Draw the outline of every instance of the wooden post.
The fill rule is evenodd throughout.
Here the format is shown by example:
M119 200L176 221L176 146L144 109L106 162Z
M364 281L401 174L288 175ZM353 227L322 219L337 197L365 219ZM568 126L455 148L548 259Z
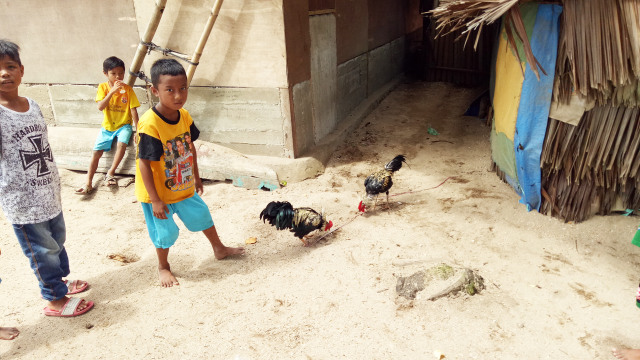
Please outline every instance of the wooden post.
M130 73L137 73L141 67L149 47L143 44L152 41L160 21L167 2L167 0L158 0L150 21L138 47L135 55L130 67ZM130 86L134 84L136 78L130 74L127 74L126 84Z
M216 0L212 9L204 30L193 54L190 61L194 64L189 64L187 71L187 84L190 84L201 56L214 24L218 16L223 0Z

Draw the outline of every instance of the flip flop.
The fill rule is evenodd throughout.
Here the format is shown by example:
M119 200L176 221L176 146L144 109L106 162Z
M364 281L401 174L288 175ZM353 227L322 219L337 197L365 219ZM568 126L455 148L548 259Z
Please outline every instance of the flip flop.
M81 315L87 312L93 308L94 304L92 301L86 302L87 306L86 308L80 311L76 309L85 300L81 298L70 297L65 304L61 310L56 310L46 307L43 309L44 315L48 316L57 317L73 317Z
M92 188L94 187L85 185L77 189L74 193L77 195L88 195L92 193L94 189Z
M64 281L68 288L68 292L67 295L71 295L79 293L85 291L88 287L88 283L86 282L82 285L78 286L79 280L74 280L70 281L68 280L64 280Z
M104 180L103 181L104 185L109 186L115 186L117 185L117 181L116 177L111 175L105 174Z

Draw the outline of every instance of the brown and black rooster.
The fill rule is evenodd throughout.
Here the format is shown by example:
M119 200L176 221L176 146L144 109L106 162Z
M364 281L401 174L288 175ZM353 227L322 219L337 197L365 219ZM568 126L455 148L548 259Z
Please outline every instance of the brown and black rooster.
M385 165L385 168L370 175L366 178L364 183L365 187L366 195L357 207L360 212L365 212L368 206L373 202L373 211L375 208L379 194L386 193L387 200L387 204L389 207L389 190L393 184L392 177L393 173L401 168L403 162L406 163L404 155L398 155Z
M323 215L308 207L295 208L288 202L270 202L260 214L260 219L266 220L278 230L288 229L303 242L304 246L308 245L306 239L308 234L317 229L327 231L333 226L332 222L327 220Z

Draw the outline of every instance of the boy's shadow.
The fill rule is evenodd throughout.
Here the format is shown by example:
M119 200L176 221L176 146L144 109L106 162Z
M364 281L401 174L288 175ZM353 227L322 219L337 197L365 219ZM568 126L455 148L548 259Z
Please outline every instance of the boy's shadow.
M37 322L31 325L22 325L18 327L21 333L17 338L11 341L11 348L4 354L0 355L9 355L17 357L27 357L29 353L43 346L54 348L58 346L65 347L69 340L89 331L101 331L121 321L127 321L138 313L139 309L117 300L136 292L145 291L157 286L157 273L153 271L157 266L155 257L148 256L144 260L128 264L95 277L85 279L90 285L87 291L72 296L94 302L94 308L82 315L65 319L44 316ZM38 307L32 307L28 311L37 311ZM122 285L114 288L114 284Z

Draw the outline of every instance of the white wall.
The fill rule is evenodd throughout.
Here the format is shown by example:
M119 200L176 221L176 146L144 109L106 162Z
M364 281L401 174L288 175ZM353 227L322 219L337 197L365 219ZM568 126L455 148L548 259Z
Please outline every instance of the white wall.
M290 105L287 97L282 94L288 90L282 0L225 0L195 73L189 99L186 106L203 132L202 138L250 154L277 156L292 156ZM72 0L0 0L0 36L18 43L22 47L21 55L25 68L23 95L32 97L40 103L49 125L100 128L102 117L94 102L98 83L106 81L101 69L104 58L114 55L123 59L128 69L155 7L155 0L122 0L100 1ZM192 55L214 4L214 0L169 0L153 40L159 46ZM138 95L142 104L140 114L153 105L142 87L145 82L138 80ZM142 70L147 74L153 62L163 55L153 51L145 60Z

